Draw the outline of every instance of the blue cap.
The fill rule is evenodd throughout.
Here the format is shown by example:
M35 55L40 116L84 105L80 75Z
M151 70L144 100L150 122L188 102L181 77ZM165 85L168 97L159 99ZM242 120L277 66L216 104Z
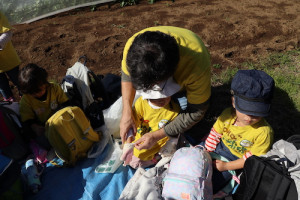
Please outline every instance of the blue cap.
M234 96L235 104L235 108L240 112L249 115L264 117L268 115L270 110L274 87L274 82L273 78L263 71L257 70L239 70L234 77L231 84L231 90Z

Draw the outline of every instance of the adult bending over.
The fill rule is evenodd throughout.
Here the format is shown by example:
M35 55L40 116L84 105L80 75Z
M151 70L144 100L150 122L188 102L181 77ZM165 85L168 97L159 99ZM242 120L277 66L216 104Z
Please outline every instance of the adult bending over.
M167 26L161 26L144 29L132 36L126 43L123 54L122 67L122 93L123 107L122 116L120 124L120 135L124 144L127 132L131 127L136 134L136 128L132 112L132 106L136 90L150 90L155 84L160 85L161 92L166 87L172 87L167 84L168 78L173 77L176 83L180 86L181 90L186 92L187 106L175 119L163 128L149 134L144 134L136 143L135 147L138 149L149 149L159 140L167 136L172 137L176 137L179 133L183 133L202 119L208 107L208 103L211 93L210 55L200 38L194 33L186 29Z

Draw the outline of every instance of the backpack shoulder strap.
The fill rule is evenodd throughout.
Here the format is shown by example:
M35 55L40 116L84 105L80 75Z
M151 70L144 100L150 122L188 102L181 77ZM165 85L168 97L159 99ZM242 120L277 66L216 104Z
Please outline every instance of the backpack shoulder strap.
M232 179L231 180L222 190L218 192L219 195L219 192L221 197L225 194L230 194L235 187L237 182L237 184L240 184L240 181L236 174L237 173L233 170L228 170L228 172L232 175ZM212 159L215 159L220 160L226 162L230 161L226 158L214 152L209 152L210 155ZM217 194L216 196L218 196Z
M244 174L247 178L247 185L249 182L250 186L251 184L252 190L247 190L247 194L243 194L248 197L249 197L250 200L259 185L260 178L262 175L266 166L263 163L261 158L254 155L253 155L246 160L244 167L243 173L246 173Z

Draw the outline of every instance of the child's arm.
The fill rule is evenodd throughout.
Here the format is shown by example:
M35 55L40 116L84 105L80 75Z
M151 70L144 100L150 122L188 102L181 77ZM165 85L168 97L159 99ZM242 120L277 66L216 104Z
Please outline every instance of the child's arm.
M216 149L217 144L220 142L220 138L223 136L217 132L214 128L215 127L213 127L210 132L210 133L205 142L205 147L207 151L212 152Z
M244 167L245 159L243 158L239 158L241 159L238 159L234 161L226 162L219 160L215 160L213 163L214 167L220 171L224 171L233 170L242 169Z
M224 128L229 122L231 118L231 108L228 108L223 111L214 124L205 142L205 147L207 151L211 152L215 151L215 150L217 146L220 142L222 137Z
M246 152L243 157L234 161L226 162L224 162L220 160L215 160L213 164L214 164L215 168L219 170L220 171L232 170L241 169L244 167L244 162L245 164L246 159L252 156L252 153L250 152Z

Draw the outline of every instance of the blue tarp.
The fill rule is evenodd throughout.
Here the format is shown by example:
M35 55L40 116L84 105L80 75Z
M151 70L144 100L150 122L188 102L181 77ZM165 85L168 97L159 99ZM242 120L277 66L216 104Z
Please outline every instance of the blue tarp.
M94 159L88 158L77 162L75 167L69 168L61 168L48 165L41 176L42 189L35 195L31 195L26 199L35 200L75 200L79 199L86 200L114 200L118 199L126 184L136 171L129 167L120 166L116 172L112 174L108 173L96 173L95 168L102 162L109 152L109 145L107 145L100 157Z

